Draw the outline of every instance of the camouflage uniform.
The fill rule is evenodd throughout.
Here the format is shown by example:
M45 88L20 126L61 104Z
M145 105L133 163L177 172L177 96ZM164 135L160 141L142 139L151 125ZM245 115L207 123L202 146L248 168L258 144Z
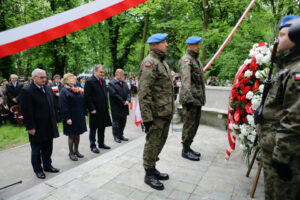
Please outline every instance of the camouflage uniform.
M204 75L201 63L198 59L199 54L188 49L185 55L179 60L180 73L182 80L182 88L180 92L180 96L179 100L183 107L183 123L184 121L182 136L182 143L185 145L190 146L193 141L194 135L195 137L200 122L201 112L201 108L205 103L206 99L205 94L205 84ZM189 111L187 109L186 104L193 103L193 105Z
M144 168L146 169L155 168L155 164L168 136L169 128L173 113L173 106L174 102L173 97L173 86L170 72L169 67L164 60L166 54L160 51L151 49L148 56L143 60L140 66L139 83L139 89L138 93L139 101L143 122L147 122L154 121L146 137L146 141L144 149L144 153L143 157L144 161Z
M265 200L300 199L300 192L299 188L300 184L300 80L297 80L297 73L300 77L300 55L294 55L289 51L284 52L285 56L283 56L283 68L274 77L272 86L267 96L263 113L264 120L262 125L259 125L258 130L260 138L259 142L262 149L262 159L264 164ZM271 164L272 160L278 162L289 165L293 176L291 181L285 181L280 179L276 170Z

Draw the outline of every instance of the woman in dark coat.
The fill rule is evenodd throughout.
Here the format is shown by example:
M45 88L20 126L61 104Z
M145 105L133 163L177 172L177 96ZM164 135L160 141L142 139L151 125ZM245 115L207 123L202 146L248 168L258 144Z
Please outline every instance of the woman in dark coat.
M63 133L68 136L69 152L69 156L71 160L76 161L80 158L85 157L79 153L78 149L80 138L80 134L81 134L87 131L86 122L86 113L84 97L83 93L83 89L80 87L75 87L76 80L73 74L69 73L64 75L63 79L65 86L60 93L59 99L62 117L63 123Z

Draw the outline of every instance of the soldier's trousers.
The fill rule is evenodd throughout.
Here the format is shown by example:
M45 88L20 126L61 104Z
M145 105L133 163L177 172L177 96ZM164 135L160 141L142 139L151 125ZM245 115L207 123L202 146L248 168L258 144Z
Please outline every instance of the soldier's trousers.
M272 156L272 152L267 151L263 149L262 152L262 156L264 172L264 182L265 196L265 200L299 200L300 198L300 157L294 157L291 162L290 164L291 170L292 168L293 177L291 181L284 181L279 178L277 173L275 169L271 166Z
M201 113L201 106L192 106L189 111L187 109L185 105L183 105L183 121L182 140L182 144L185 145L190 146L192 143L197 131L198 127L200 123Z
M145 169L155 168L155 165L158 160L158 157L163 148L164 145L167 139L170 125L171 121L171 119L159 118L155 118L151 127L149 131L146 136L146 142L144 147L143 160L143 164Z

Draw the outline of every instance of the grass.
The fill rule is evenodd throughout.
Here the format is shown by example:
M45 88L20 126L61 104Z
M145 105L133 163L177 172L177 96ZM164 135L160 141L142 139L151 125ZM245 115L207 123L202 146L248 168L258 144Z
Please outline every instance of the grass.
M0 128L0 151L24 144L25 144L29 142L28 138L28 134L26 130L25 131L25 126L19 127L15 125L13 125L8 122L7 123L2 125ZM62 123L60 123L58 125L59 131L61 134L62 130Z

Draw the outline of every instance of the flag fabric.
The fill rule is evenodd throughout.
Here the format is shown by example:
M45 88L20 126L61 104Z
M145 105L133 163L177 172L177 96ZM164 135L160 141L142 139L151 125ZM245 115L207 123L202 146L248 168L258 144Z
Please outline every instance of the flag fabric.
M58 14L18 27L6 31L0 32L0 58L14 54L64 36L102 21L106 19L138 5L148 0L96 0L94 1Z
M140 126L138 125L142 123L142 120L140 108L138 98L136 100L135 118L135 122L136 126Z

